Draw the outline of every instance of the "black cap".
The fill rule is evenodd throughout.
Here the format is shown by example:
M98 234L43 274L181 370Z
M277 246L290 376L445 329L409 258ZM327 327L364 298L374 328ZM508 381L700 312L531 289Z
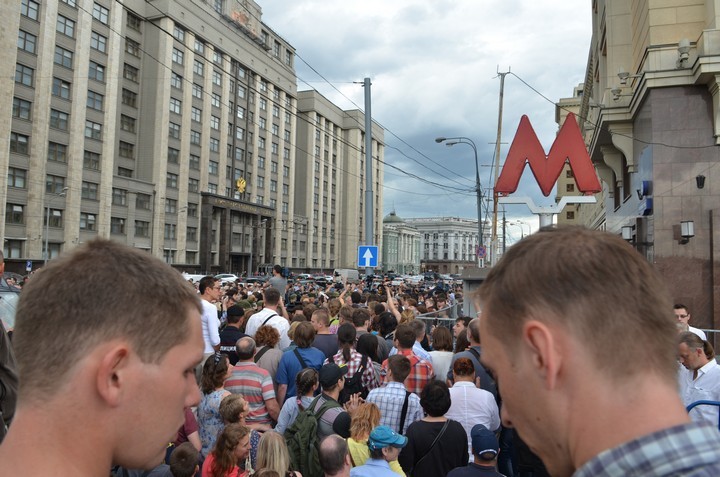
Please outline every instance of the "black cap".
M335 386L339 379L347 373L348 369L346 365L339 366L334 363L330 363L323 366L322 367L319 373L319 382L322 388L329 388Z

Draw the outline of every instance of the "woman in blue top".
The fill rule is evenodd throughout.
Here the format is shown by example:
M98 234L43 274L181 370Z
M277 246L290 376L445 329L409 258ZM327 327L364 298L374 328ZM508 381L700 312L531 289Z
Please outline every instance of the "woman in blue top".
M232 369L227 355L217 352L213 355L209 356L204 364L201 380L201 388L203 395L197 409L197 419L199 427L199 434L202 446L200 453L202 458L206 457L213 448L218 435L225 426L219 412L220 403L224 397L231 393L223 388L226 379L230 376Z
M278 390L277 397L278 403L284 403L285 399L295 396L297 393L295 382L296 375L304 368L309 367L319 371L325 359L325 354L320 350L311 346L315 336L315 330L310 322L301 322L297 327L292 338L298 347L290 351L286 351L280 361L276 375L276 380L278 384Z

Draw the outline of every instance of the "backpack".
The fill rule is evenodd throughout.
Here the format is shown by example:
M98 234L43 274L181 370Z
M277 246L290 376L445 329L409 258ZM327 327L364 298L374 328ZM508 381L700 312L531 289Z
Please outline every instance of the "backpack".
M345 384L338 397L338 402L342 405L349 401L351 396L358 393L360 394L361 398L365 399L369 393L369 390L363 386L362 380L362 376L364 373L366 368L366 364L369 358L363 356L362 361L363 361L360 367L351 378L345 380ZM334 362L332 355L329 361Z
M293 424L288 427L284 434L290 457L290 467L299 472L305 477L323 477L323 472L320 466L318 453L319 441L317 432L320 419L327 410L340 406L336 401L329 400L322 404L316 412L312 412L321 396L317 396L308 407L300 412Z

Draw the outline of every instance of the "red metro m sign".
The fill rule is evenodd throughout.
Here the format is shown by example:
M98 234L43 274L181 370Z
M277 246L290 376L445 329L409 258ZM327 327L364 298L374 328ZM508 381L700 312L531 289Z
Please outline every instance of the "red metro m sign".
M566 162L570 164L578 188L585 196L602 191L598 177L587 151L578 125L574 114L570 113L561 128L547 156L534 131L527 116L523 115L508 153L504 166L495 186L495 193L501 196L506 196L516 191L526 163L530 165L531 170L544 196L549 196Z

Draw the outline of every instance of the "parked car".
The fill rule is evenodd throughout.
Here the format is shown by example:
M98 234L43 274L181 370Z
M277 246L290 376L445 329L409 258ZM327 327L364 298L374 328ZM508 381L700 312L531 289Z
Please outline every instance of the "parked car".
M240 280L240 278L233 274L219 274L214 277L219 280L220 280L222 284L231 283L235 283L236 280Z
M10 332L14 329L16 313L16 310L20 296L20 290L16 288L7 285L3 278L0 282L0 318L6 330Z

